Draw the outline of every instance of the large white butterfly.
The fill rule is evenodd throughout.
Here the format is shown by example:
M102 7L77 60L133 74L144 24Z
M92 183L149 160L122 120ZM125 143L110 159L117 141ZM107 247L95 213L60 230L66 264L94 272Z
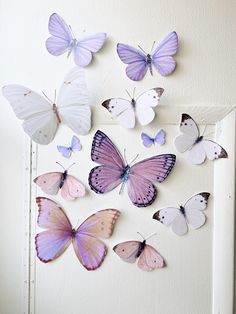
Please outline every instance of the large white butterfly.
M184 206L181 205L179 208L172 207L168 207L163 209L158 210L153 216L153 218L159 221L163 224L167 226L171 225L173 232L180 236L186 234L188 230L188 223L194 229L198 229L205 223L206 217L202 211L207 207L207 204L210 193L206 192L202 192L197 194L192 197L186 202Z
M85 79L84 70L77 67L69 72L62 85L56 102L52 103L30 89L26 87L18 85L8 85L2 88L2 93L10 103L17 117L18 118L24 120L23 125L23 129L31 138L34 142L45 145L48 144L53 140L59 124L64 123L76 133L83 135L87 134L91 127L91 111L88 102L88 94Z
M181 153L190 150L188 158L192 164L200 164L205 161L206 157L211 160L222 158L227 158L228 156L226 151L220 145L213 141L204 138L202 134L200 137L199 129L195 121L187 114L183 112L180 126L180 130L182 134L176 137L174 142L177 150Z
M133 128L135 125L135 115L140 123L140 124L144 126L148 124L153 120L155 116L155 112L152 107L156 107L159 103L160 98L165 89L157 87L149 90L141 94L136 100L130 96L131 100L124 99L120 98L112 98L104 101L102 104L111 114L114 117L116 117L119 124L126 128Z

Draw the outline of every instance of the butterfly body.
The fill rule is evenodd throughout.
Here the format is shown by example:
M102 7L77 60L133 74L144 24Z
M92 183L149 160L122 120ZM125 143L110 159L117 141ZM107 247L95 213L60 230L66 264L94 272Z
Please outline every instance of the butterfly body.
M98 130L95 135L93 140L91 152L91 159L101 166L94 167L90 172L88 180L91 189L96 193L103 194L112 190L121 184L120 194L122 192L125 184L127 185L128 195L134 205L138 207L145 207L151 205L156 198L157 194L156 188L152 183L156 181L160 183L168 176L175 163L175 155L169 154L158 155L146 159L131 166L126 164L123 158L115 146L105 133Z
M205 222L206 218L203 212L206 209L210 193L206 192L202 192L195 195L190 198L184 205L180 205L179 208L171 207L164 208L159 210L153 215L153 219L157 220L163 224L167 226L171 226L173 232L178 235L181 236L187 233L189 224L193 229L197 229L201 227Z
M137 119L141 125L145 126L151 122L155 117L155 113L153 108L157 106L159 102L161 96L164 91L164 88L156 87L145 92L138 96L136 99L133 97L129 100L121 98L113 98L106 100L101 105L106 108L110 112L113 117L117 118L118 123L122 125L123 127L128 128L134 128L135 124L135 119Z
M108 238L112 235L114 226L120 215L119 211L115 209L107 209L101 210L88 217L77 229L73 228L66 214L60 206L55 202L47 198L41 197L35 198L39 208L38 222L38 226L47 230L37 234L35 238L35 244L38 258L43 262L47 263L56 259L63 253L72 242L75 253L81 264L88 270L96 270L103 262L107 252L107 247L99 238Z
M184 151L189 151L188 158L192 164L200 164L204 162L206 158L212 160L220 158L226 158L228 157L227 153L224 148L217 143L211 140L206 139L203 135L200 135L199 129L196 123L191 116L183 112L181 119L180 127L180 131L182 134L176 137L174 142L177 150L181 153L186 152Z
M118 55L123 63L127 64L126 71L127 76L132 80L137 81L141 80L145 75L148 69L153 76L153 66L162 76L166 76L170 74L174 71L176 66L176 62L172 56L177 52L178 46L178 37L176 32L170 32L156 47L153 53L147 54L140 50L128 45L120 43L117 44L117 51Z

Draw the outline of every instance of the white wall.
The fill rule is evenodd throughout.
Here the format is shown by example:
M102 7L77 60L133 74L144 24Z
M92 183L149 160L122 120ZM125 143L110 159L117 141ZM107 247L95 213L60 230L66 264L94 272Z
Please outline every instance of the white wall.
M79 33L85 29L87 34L99 31L107 31L109 40L105 48L96 57L96 62L87 71L87 79L91 95L91 101L97 110L103 110L99 107L100 101L112 96L125 96L125 89L132 90L136 85L138 92L153 86L161 86L166 89L161 103L175 106L179 104L231 105L236 103L235 85L236 65L236 25L235 20L236 2L231 0L224 1L150 0L142 1L128 0L124 1L92 0L80 1L52 0L33 1L1 0L0 5L0 35L1 41L0 84L17 83L28 86L37 91L44 91L51 96L65 74L73 65L72 60L68 61L65 56L56 58L49 55L44 46L44 42L48 35L47 26L48 17L53 12L58 12L73 26L74 32ZM23 173L24 135L19 122L15 117L9 105L1 95L0 129L1 133L1 180L0 184L2 221L0 243L1 250L0 269L0 314L19 314L22 303L23 265L23 235L24 231L23 218ZM139 44L147 51L154 40L159 40L172 30L176 30L180 38L180 48L177 55L178 67L175 73L168 78L162 78L155 73L154 77L147 76L143 81L135 84L126 78L124 74L125 67L116 56L115 45L118 41L134 45Z

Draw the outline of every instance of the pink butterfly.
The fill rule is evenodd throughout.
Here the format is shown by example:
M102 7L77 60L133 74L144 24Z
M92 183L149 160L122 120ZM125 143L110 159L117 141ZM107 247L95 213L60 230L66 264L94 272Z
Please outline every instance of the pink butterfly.
M63 172L52 172L46 173L35 178L34 181L46 194L52 195L56 195L61 188L61 196L66 200L75 200L76 198L83 197L85 194L85 188L74 176L70 175L68 175L67 171L68 169Z
M137 264L139 268L145 271L151 271L155 269L164 267L165 266L165 262L163 258L156 250L156 249L146 243L147 239L154 235L154 234L151 235L145 239L140 233L141 237L142 236L143 240L142 242L138 241L128 241L118 244L117 245L113 247L113 249L118 256L124 261L130 263L134 263L138 258L138 262Z
M95 270L102 264L107 252L107 248L103 242L96 237L108 238L112 235L114 226L116 221L120 215L119 211L115 209L107 209L101 210L90 216L75 230L72 226L67 216L61 207L55 202L47 198L41 197L35 198L39 208L38 222L38 226L44 228L49 229L36 235L35 240L36 249L38 258L43 262L46 263L54 260L64 253L68 246L72 243L76 254L81 264L88 270Z

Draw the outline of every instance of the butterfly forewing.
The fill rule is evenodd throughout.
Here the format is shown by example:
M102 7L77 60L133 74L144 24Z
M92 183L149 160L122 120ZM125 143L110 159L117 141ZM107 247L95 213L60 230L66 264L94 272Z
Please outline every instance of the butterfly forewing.
M141 241L127 241L126 242L120 243L113 247L113 249L118 256L124 261L129 263L133 263L136 261Z
M63 173L61 172L51 172L39 176L34 179L34 181L46 194L53 195L57 194L60 188L61 180Z

